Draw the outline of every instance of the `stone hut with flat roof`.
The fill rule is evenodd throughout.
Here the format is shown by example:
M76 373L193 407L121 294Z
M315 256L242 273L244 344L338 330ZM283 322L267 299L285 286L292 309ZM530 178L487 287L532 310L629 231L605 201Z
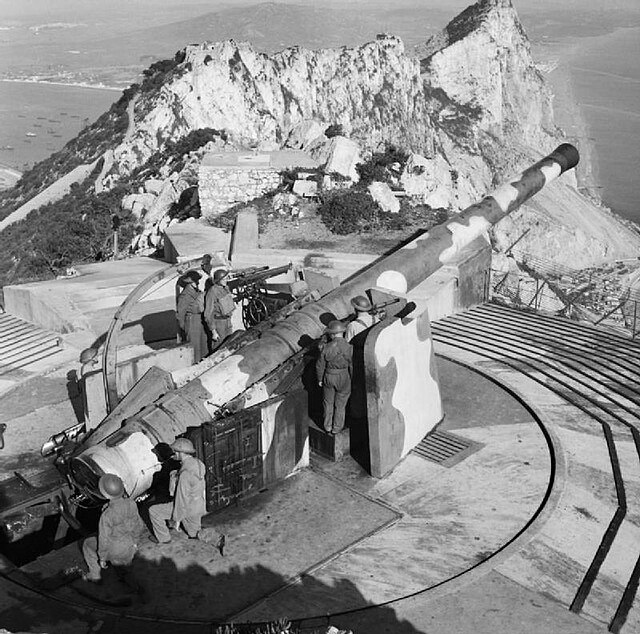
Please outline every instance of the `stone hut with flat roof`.
M214 217L239 203L247 202L275 189L281 183L281 172L287 169L300 168L304 170L315 170L318 166L318 162L305 152L300 150L279 150L267 152L238 151L234 152L213 152L204 156L199 169L199 197L202 215L206 219Z

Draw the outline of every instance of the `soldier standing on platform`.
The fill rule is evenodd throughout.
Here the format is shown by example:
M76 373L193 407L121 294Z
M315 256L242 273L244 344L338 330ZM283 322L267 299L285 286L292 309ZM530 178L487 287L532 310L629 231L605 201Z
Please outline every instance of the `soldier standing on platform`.
M373 307L371 302L364 295L353 297L350 301L355 311L355 317L348 324L346 328L345 338L347 342L351 342L356 335L371 327L375 322L373 315L369 312Z
M318 383L322 388L323 396L324 420L323 425L326 432L335 435L342 431L345 421L345 412L348 399L351 392L351 382L353 350L351 345L344 340L345 327L342 322L335 320L328 325L326 330L329 340L322 348L316 366L316 371Z
M200 278L198 271L190 270L183 275L180 282L184 287L177 299L177 309L176 314L179 327L183 332L185 340L192 345L194 352L194 359L196 364L207 355L207 337L203 322L204 302L204 295L197 289Z
M205 297L205 307L204 318L210 334L210 352L215 351L232 332L231 317L235 308L235 304L232 293L228 289L226 285L226 278L229 273L222 268L214 272L213 283L208 290Z

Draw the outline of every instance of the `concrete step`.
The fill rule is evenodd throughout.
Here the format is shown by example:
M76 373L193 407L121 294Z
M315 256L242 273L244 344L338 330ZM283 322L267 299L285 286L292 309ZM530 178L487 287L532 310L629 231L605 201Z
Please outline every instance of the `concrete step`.
M6 313L2 313L0 317L0 330L3 334L0 340L0 374L6 374L14 370L27 368L32 364L60 352L61 341L58 334L46 331Z

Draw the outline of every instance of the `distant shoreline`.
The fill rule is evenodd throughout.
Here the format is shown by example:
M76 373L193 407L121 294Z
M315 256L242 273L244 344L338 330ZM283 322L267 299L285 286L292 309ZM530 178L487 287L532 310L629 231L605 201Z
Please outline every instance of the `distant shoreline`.
M544 75L553 96L553 112L555 124L564 132L566 140L578 147L581 157L580 162L575 171L577 184L580 189L588 191L590 196L601 202L602 194L602 185L599 178L598 159L588 125L574 92L571 71L569 67L571 62L580 53L580 42L574 42L554 49L552 53L547 50L546 54L554 63L553 68Z
M105 90L121 92L126 89L110 86L100 84L100 85L81 82L68 83L66 82L42 80L30 79L20 79L4 78L0 80L2 82L42 85L53 85L66 87L70 87Z

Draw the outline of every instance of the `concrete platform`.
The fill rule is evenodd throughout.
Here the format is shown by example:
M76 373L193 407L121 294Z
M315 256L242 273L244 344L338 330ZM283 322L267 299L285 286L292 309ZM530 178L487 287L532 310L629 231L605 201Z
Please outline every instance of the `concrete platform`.
M440 428L476 442L481 448L448 469L412 453L387 477L379 481L369 477L353 460L315 461L312 471L291 477L284 499L278 492L226 517L208 519L211 541L220 529L228 533L230 546L224 558L178 536L170 547L142 547L138 565L151 573L149 603L109 609L68 588L46 597L1 581L0 623L12 630L30 627L32 631L85 632L100 620L103 632L210 632L200 617L247 622L285 617L299 621L305 632L332 623L360 632L528 632L589 633L607 630L589 613L579 617L566 609L561 589L566 571L553 567L535 572L540 538L558 550L575 548L568 536L581 524L580 514L564 512L563 498L587 482L587 473L567 470L562 438L553 430L569 411L542 389L521 381L516 391L535 406L535 413L497 383L461 365L440 359L439 367L447 416ZM77 547L71 545L28 566L44 576L77 557ZM224 599L224 590L248 583L244 601ZM581 496L581 508L597 516L599 501ZM543 573L557 579L556 585L535 586ZM578 541L577 548L590 548Z
M61 333L79 331L91 334L98 343L104 338L115 312L133 289L144 279L169 265L165 262L149 258L133 258L124 260L83 265L77 267L79 276L4 287L5 307L8 313L46 329ZM171 280L158 285L139 302L122 330L121 345L137 344L171 337L175 335L175 283Z

